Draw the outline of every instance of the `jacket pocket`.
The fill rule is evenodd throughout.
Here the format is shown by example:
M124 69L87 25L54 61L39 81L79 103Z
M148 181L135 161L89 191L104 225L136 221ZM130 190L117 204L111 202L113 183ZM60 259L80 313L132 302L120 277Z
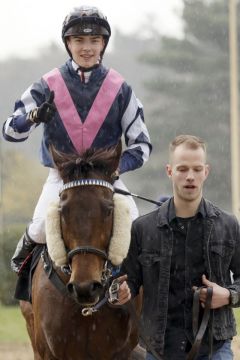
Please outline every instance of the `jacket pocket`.
M139 257L138 259L142 266L145 267L149 267L149 268L160 261L160 256L156 254L148 253L142 253Z
M210 248L210 258L211 266L212 270L215 275L219 285L224 285L229 282L229 268L233 252L234 247L230 245L228 246L220 244L216 244L216 245L212 244Z
M228 245L216 244L212 244L210 248L210 252L213 254L215 254L223 258L229 257L232 253L234 248L233 245Z

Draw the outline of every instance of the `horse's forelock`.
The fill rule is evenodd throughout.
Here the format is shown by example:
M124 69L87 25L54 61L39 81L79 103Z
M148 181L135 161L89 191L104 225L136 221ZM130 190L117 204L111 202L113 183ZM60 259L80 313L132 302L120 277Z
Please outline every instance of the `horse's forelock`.
M87 176L89 171L95 169L101 172L105 172L109 169L112 162L116 155L115 152L115 148L108 149L100 149L96 150L92 149L87 149L84 153L80 155L75 153L76 154L67 154L61 153L61 163L57 165L58 169L63 180L73 180L79 177L83 176Z

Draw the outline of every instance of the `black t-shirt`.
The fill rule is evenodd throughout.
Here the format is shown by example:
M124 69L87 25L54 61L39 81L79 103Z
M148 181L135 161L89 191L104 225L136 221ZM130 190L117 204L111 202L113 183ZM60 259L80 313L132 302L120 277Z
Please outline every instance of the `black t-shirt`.
M173 248L171 262L168 310L167 326L165 336L164 358L167 360L176 360L176 353L178 360L185 359L187 353L190 349L193 341L192 326L192 307L193 295L192 286L201 286L202 282L201 278L203 274L208 275L204 264L203 243L204 234L203 219L203 214L199 211L196 216L187 218L174 217L170 224L173 231ZM201 354L207 355L209 351L208 346L208 335L206 331L201 348ZM216 350L222 346L224 341L217 341L213 340L213 349ZM200 322L203 313L200 308Z

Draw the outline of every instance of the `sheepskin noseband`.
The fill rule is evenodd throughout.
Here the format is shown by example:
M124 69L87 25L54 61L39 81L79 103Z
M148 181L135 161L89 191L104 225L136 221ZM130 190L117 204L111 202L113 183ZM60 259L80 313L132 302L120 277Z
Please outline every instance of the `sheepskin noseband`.
M125 196L115 193L113 197L114 205L113 234L109 246L108 257L112 264L116 266L121 264L123 260L126 256L130 245L131 227L131 219L129 203ZM58 266L62 266L68 264L66 249L61 235L59 202L54 202L49 205L46 218L46 240L49 254L53 262Z

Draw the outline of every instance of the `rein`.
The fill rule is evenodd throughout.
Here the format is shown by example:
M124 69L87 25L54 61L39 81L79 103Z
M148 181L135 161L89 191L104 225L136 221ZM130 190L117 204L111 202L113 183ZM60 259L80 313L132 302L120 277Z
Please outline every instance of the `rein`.
M79 254L83 254L90 253L101 257L105 260L105 264L102 273L102 278L101 280L105 293L104 297L95 304L96 305L84 307L82 310L82 315L87 316L91 315L95 312L107 302L113 303L117 298L117 294L119 287L118 283L111 279L115 276L114 272L116 272L117 267L114 267L109 259L106 251L90 246L79 246L69 251L67 255L69 263L68 265L64 265L60 267L61 270L64 274L69 276L71 273L71 265L72 259L75 255ZM69 295L66 289L66 285L62 278L61 278L56 270L53 265L53 263L46 250L42 255L42 259L44 263L44 269L49 279L55 286L55 287L65 295ZM59 193L59 197L63 191L73 188L81 186L97 186L104 187L108 189L113 192L113 186L108 182L104 180L98 179L91 179L81 179L69 182L63 185Z
M203 315L202 320L199 327L198 328L199 316L199 310L201 305L200 300L200 293L201 289L206 287L200 287L195 290L193 298L193 305L192 322L193 334L195 339L191 349L187 356L186 360L194 360L196 355L198 354L202 341L210 318L211 308L211 304L213 292L213 290L211 287L207 287L207 296ZM210 360L212 357L212 339L210 337L210 356Z
M113 303L117 298L117 294L119 286L116 280L110 281L115 276L114 271L115 267L109 268L107 265L108 262L106 261L103 271L102 278L103 283L104 281L105 293L104 297L95 304L96 305L84 307L83 306L82 313L83 316L88 316L99 310L104 304L108 302ZM44 270L47 276L54 286L65 296L70 296L66 289L66 284L60 276L55 268L46 248L42 251L41 256L43 263ZM98 249L86 247L82 247L82 249L76 248L77 252L75 253L83 252L87 252L94 253L100 256L105 256L104 252ZM65 275L70 276L71 272L70 266L64 266L60 269ZM98 253L99 250L102 254Z
M193 309L192 320L193 334L195 339L191 349L187 355L186 360L194 360L198 353L210 318L211 309L211 305L213 290L211 287L207 287L207 296L203 315L202 320L199 327L198 325L200 304L200 293L201 289L206 287L203 286L196 289L194 293L193 300ZM142 325L137 315L132 302L129 302L129 310L131 313L136 324L139 329L140 333L140 337L147 348L157 360L163 360L161 356L156 352L152 345L149 341L149 339L145 337L144 332L142 328ZM210 346L209 359L212 359L212 337L210 340Z
M81 186L100 186L105 187L111 190L111 191L122 195L135 197L152 203L158 206L162 206L162 202L153 200L136 194L127 191L122 189L113 187L110 183L104 180L96 179L80 179L82 180L77 180L64 184L62 188L60 190L59 195L65 190L76 187Z
M162 204L162 202L157 201L141 196L124 190L119 188L115 188L114 186L114 192L120 194L129 196L127 195L129 195L133 197L134 197L144 200L148 202L150 202L158 206L161 206Z
M90 316L106 303L109 302L113 304L117 299L117 295L119 287L118 279L111 280L113 276L111 269L107 268L108 256L106 252L97 248L89 246L81 246L69 251L68 258L70 264L72 259L76 254L83 253L92 253L103 258L106 261L103 272L104 286L107 286L104 297L93 306L88 306L82 309L82 316ZM186 360L194 360L199 351L202 341L205 332L210 318L211 303L213 290L209 286L207 289L207 298L201 323L198 328L198 324L200 303L200 292L202 287L200 287L195 290L193 298L193 309L192 320L193 334L195 339L191 349L187 356ZM152 203L158 206L162 205L162 202L152 200L148 198L117 188L113 188L112 184L104 180L96 179L81 179L64 184L59 193L59 196L63 191L80 186L100 186L105 187L118 194L133 196ZM141 324L131 301L129 308L136 323L140 330L140 336L147 347L157 360L162 360L159 354L158 355L141 330ZM54 269L50 258L51 266L51 270L48 274L50 280L53 280L51 275L55 272L54 280L57 274L58 280L54 284L54 285L58 284L57 288L63 290L65 284ZM49 270L49 266L44 265L45 271ZM66 268L61 270L67 273ZM211 355L212 349L210 349L210 357ZM71 273L71 269L69 265L69 270ZM66 289L64 289L64 293L66 293ZM60 281L63 283L59 285Z

